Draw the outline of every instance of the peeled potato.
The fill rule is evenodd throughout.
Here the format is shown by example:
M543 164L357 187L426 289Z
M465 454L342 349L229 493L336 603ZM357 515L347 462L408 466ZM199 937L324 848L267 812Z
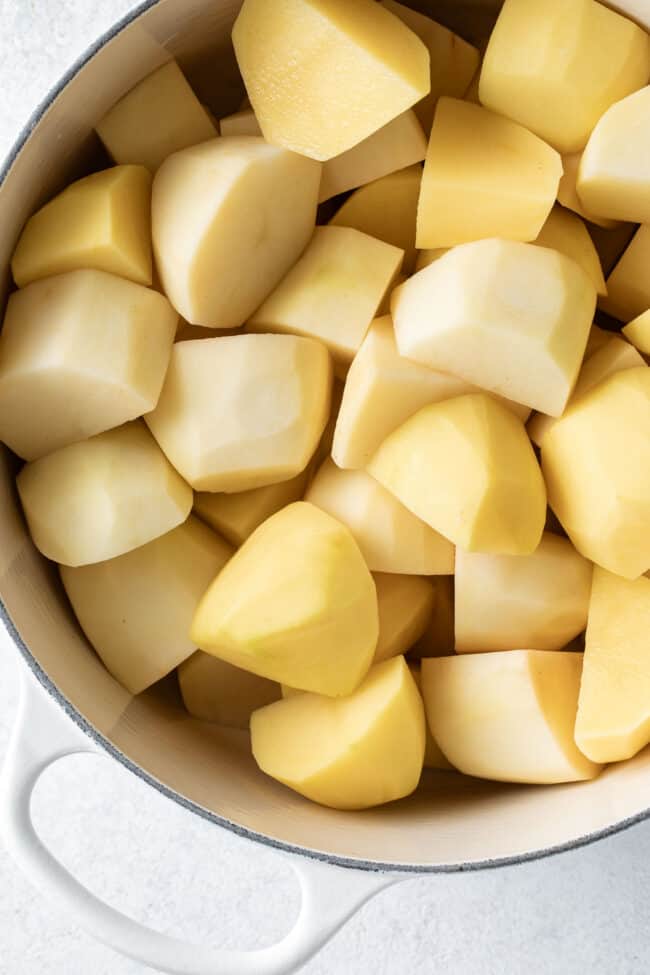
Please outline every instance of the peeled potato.
M628 321L641 314L650 308L650 277L647 272L648 265L650 261L650 224L640 226L607 279L608 296L600 301L600 306L611 315L623 321Z
M219 123L220 132L222 136L262 136L260 126L252 109L248 108L237 112L221 119Z
M635 318L624 327L622 331L628 341L637 349L645 355L650 355L650 309Z
M591 279L599 295L607 295L607 289L599 256L592 239L584 223L577 215L562 207L554 206L534 243L560 252L578 263Z
M432 611L427 625L422 635L409 652L409 657L418 659L429 657L453 655L455 642L454 627L454 576L437 576L430 579L433 589L434 599Z
M189 713L200 720L214 722L222 726L248 730L251 715L255 710L280 699L280 688L277 683L233 666L211 655L198 651L178 667L178 679L183 701Z
M428 722L426 722L425 735L425 751L423 763L424 768L429 768L448 771L453 769L453 767L446 758L433 738ZM421 678L421 667L417 664L409 663L409 669L413 677L419 692L422 693Z
M416 576L377 573L373 576L377 592L379 619L379 637L374 658L375 663L406 653L421 636L427 624L434 605L434 591L431 581Z
M558 203L574 212L584 219L605 229L612 229L619 226L619 222L608 219L587 211L583 205L577 191L577 184L582 152L563 154L562 159L563 172L558 189Z

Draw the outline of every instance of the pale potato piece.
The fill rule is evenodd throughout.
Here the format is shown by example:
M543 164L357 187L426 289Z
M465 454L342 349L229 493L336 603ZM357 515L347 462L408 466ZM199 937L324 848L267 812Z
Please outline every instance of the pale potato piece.
M247 92L266 140L314 159L327 160L348 150L419 101L429 92L429 56L426 47L403 23L372 0L356 0L352 5L345 0L284 0L281 4L260 0L245 0L233 29L232 42Z
M254 112L252 109L248 108L232 114L221 119L219 123L220 132L222 136L261 136L262 132Z
M418 576L377 573L373 575L377 593L379 620L379 636L374 658L375 663L406 653L415 642L422 636L432 611L434 603L434 591L431 581Z
M401 268L404 252L398 248L351 228L334 226L319 226L316 230L308 247L280 284L249 320L249 328L254 331L288 332L318 339L326 345L337 362L349 363L356 353L384 297Z
M457 653L509 650L531 647L540 650L560 650L586 628L593 566L576 551L569 540L545 532L537 549L528 556L516 556L469 553L457 548L455 564L455 648Z
M646 84L650 75L650 39L643 29L619 14L592 0L505 0L484 56L479 87L480 102L496 112L517 120L564 153L572 153L583 149L597 121L611 105Z
M636 317L623 328L623 333L629 342L644 355L650 355L650 309Z
M72 183L32 216L26 223L12 257L11 268L16 285L22 287L38 279L78 269L93 269L106 271L145 285L152 284L152 264L150 214L151 210L151 175L144 166L125 165L114 167L91 175Z
M600 307L611 315L623 321L628 321L646 311L650 306L650 276L647 271L650 261L650 225L643 224L639 228L626 248L607 279L608 296L600 299Z
M17 487L34 544L48 558L61 564L74 567L111 559L130 551L170 531L186 520L192 505L192 490L167 460L141 421L135 421L81 442L64 447L23 467L17 478Z
M183 701L189 713L200 720L214 722L222 726L248 730L251 714L256 710L280 699L280 688L277 683L233 666L211 655L198 651L178 667L178 679Z
M416 241L417 248L441 248L490 237L532 242L537 237L555 201L562 169L560 154L521 125L479 106L462 100L443 97L437 103L422 180L418 211Z
M378 614L375 584L349 529L311 504L295 502L270 517L244 543L205 594L197 608L191 628L191 638L203 650L234 665L289 686L332 696L349 694L360 684L372 662L378 638Z
M152 209L153 242L157 265L166 295L180 314L192 324L218 328L239 327L276 286L306 247L314 228L321 168L317 163L267 143L261 138L244 136L214 139L170 156L157 171L153 186Z
M429 725L427 720L425 731L425 751L423 763L424 768L429 768L448 771L453 769L453 767L446 758L433 738ZM421 675L421 669L420 665L409 662L409 669L413 677L421 696L422 696Z
M237 335L175 344L163 389L156 409L145 417L147 424L166 455L196 491L240 492L290 479L306 468L329 418L331 363L326 349L318 342L294 336L266 335Z
M448 759L458 770L472 776L500 781L545 784L577 781L594 778L601 768L587 759L576 746L573 735L583 654L537 650L515 650L430 659L422 661L422 687L428 721L433 736Z
M116 558L76 568L60 566L61 578L80 625L110 673L133 694L139 693L166 675L194 653L196 648L189 638L189 629L196 606L208 586L232 554L232 548L197 519L191 517L182 525L150 542Z
M397 345L401 354L436 369L448 371L479 387L551 415L561 415L573 388L582 360L596 304L596 287L576 262L555 251L525 243L492 239L458 246L412 277L394 293L391 302Z
M540 541L546 516L546 494L542 476L523 424L504 407L480 392L461 396L423 408L389 436L372 459L367 471L407 508L455 545L470 551L517 555L525 555L534 551Z
M125 164L141 164L154 173L165 159L174 152L215 137L219 133L208 112L196 96L176 62L171 61L149 74L117 102L96 126L97 134L116 163Z
M562 157L563 173L560 180L557 197L558 203L574 212L580 217L605 229L611 229L619 226L619 222L608 219L586 211L577 193L577 180L582 156L582 152L565 154Z
M544 225L534 242L535 244L558 251L570 258L580 265L591 279L599 295L605 296L608 292L598 253L585 225L579 216L560 206L555 206L551 211Z
M455 642L454 629L454 576L436 576L431 579L434 595L434 604L428 624L421 637L408 653L410 657L418 659L426 657L432 657L453 655Z
M296 695L256 711L251 718L252 753L262 771L315 802L338 809L361 809L382 804L409 795L417 786L421 775L425 745L425 722L423 705L415 682L402 656L374 666L363 683L349 696L336 700L313 694Z
M413 514L376 480L364 471L348 471L339 469L331 459L327 459L320 468L304 498L328 513L347 526L355 538L370 569L379 572L413 575L427 575L448 574L453 572L454 556L453 545Z

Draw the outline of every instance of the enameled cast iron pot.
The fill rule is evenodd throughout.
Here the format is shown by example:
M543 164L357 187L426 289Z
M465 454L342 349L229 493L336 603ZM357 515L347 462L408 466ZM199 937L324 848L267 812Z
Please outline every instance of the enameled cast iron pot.
M70 911L97 938L145 964L180 975L264 975L293 972L322 945L360 905L378 891L410 875L491 867L539 857L590 842L650 816L650 750L588 782L553 787L507 786L463 778L455 774L426 772L416 796L380 809L350 814L315 806L261 774L255 765L244 733L228 732L188 717L171 681L133 699L107 672L82 636L63 594L56 571L36 551L27 534L14 489L15 460L5 451L0 459L0 610L25 666L21 709L0 786L0 825L9 850L32 881ZM32 790L41 773L59 757L78 751L106 752L158 790L217 825L288 854L302 884L303 906L294 930L280 944L258 952L225 952L186 944L148 930L99 901L67 873L42 845L32 826L29 809ZM30 120L0 173L0 300L7 297L10 255L27 216L73 178L106 164L92 127L112 104L143 77L173 56L179 60L199 95L219 116L236 109L243 94L229 38L241 0L147 0L110 31L67 73ZM499 5L495 0L422 0L413 4L474 41L485 40ZM623 0L615 6L650 28L650 0Z

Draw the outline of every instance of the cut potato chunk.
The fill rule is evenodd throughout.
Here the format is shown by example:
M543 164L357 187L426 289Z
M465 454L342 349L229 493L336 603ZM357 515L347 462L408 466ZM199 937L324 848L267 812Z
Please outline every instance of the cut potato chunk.
M73 271L35 282L11 295L0 340L0 438L21 457L31 461L57 449L132 420L155 408L170 357L178 317L164 296L136 284L100 271Z
M580 368L596 304L596 289L586 274L573 260L558 252L528 244L502 240L484 240L456 247L408 280L393 295L391 302L397 345L401 354L434 368L452 373L482 388L551 415L561 415L572 390Z
M617 372L593 388L570 407L545 435L542 444L542 461L550 505L579 552L610 571L633 580L650 568L650 502L647 487L650 482L650 370L645 366Z
M598 120L611 105L646 84L650 75L650 40L644 30L619 14L592 0L505 0L484 56L479 91L481 102L496 112L517 120L564 153L576 152L583 148Z
M418 211L416 241L418 248L441 248L490 237L532 242L537 237L554 203L562 170L560 154L520 124L466 101L444 97L439 100L435 114L423 176Z
M410 657L418 659L426 657L432 657L453 655L455 642L454 631L454 576L437 576L430 580L433 587L434 597L433 609L427 625L421 637L414 645L409 652Z
M582 152L562 155L563 172L558 189L558 203L574 212L580 217L605 229L612 229L619 225L619 221L614 221L586 211L577 193L577 184Z
M415 682L402 656L374 666L358 690L347 697L337 700L314 694L296 695L256 711L251 718L252 753L262 771L315 802L338 809L361 809L396 800L412 793L420 780L425 746L425 722L423 705Z
M196 96L176 62L171 61L151 73L116 103L96 126L96 130L105 147L117 164L141 164L154 173L165 159L174 152L215 137L219 133L207 111Z
M427 720L425 730L425 751L423 764L424 768L429 768L448 771L453 770L453 767L446 758L433 738L429 725ZM421 668L419 664L409 663L409 669L413 677L419 692L422 696L421 672Z
M31 534L36 547L48 558L63 565L78 566L113 559L170 531L186 520L192 505L192 491L167 460L141 421L134 422L60 449L25 466L17 476L17 487Z
M377 573L374 577L377 594L379 618L379 637L374 658L375 663L406 653L410 648L422 635L426 627L434 605L434 590L430 581L417 576Z
M230 136L261 136L262 132L254 112L252 109L248 108L237 112L221 119L219 123L220 131L221 135L225 137Z
M62 581L81 627L111 674L134 695L139 693L166 675L194 653L196 649L188 635L196 605L210 583L232 555L232 548L197 519L190 517L184 524L146 544L118 557L92 565L74 568L61 566Z
M454 546L408 510L388 491L365 471L341 471L330 458L320 468L306 494L306 500L324 510L347 526L355 538L370 569L385 573L432 575L453 573Z
M555 250L574 260L583 269L593 282L598 294L603 296L607 294L607 289L599 255L584 223L577 215L562 207L554 206L534 243L540 246Z
M628 341L638 350L645 355L650 355L650 309L628 323L622 330Z
M299 502L284 508L261 525L242 546L207 591L196 611L190 634L199 648L236 666L296 688L333 696L349 694L360 684L372 661L378 638L378 614L375 584L349 529L313 505Z
M372 0L356 0L352 5L345 0L286 0L281 4L270 4L265 0L245 0L231 34L235 52L250 101L267 140L314 159L327 160L347 151L424 97L429 91L429 56L425 45L403 23Z
M500 781L547 784L584 780L595 777L601 769L580 752L574 741L573 733L582 665L582 654L539 650L516 650L424 660L422 664L422 686L428 722L433 736L448 759L458 770L472 776Z
M545 532L537 549L528 556L494 555L456 551L455 572L455 652L477 652L497 650L514 650L527 647L543 650L560 650L586 628L593 566L576 551L569 540Z
M546 494L541 473L523 424L504 407L480 392L462 396L425 407L408 420L385 440L368 467L369 472L407 508L446 538L466 550L502 554L525 555L534 551L540 541L546 516Z
M189 713L200 720L214 722L222 726L248 730L252 713L256 710L280 699L280 688L277 683L233 666L211 655L198 651L178 667L179 684L184 703Z
M317 163L266 143L261 137L218 138L172 155L159 169L154 180L152 207L153 239L157 265L166 294L179 313L192 324L218 328L239 327L280 281L307 244L314 229L321 167Z
M650 307L650 276L647 271L650 264L650 224L640 226L608 277L607 282L608 296L600 301L600 305L606 312L622 321L628 321L641 314Z
M292 478L305 469L317 445L330 413L331 363L326 349L320 343L294 336L264 335L240 335L174 344L168 374L157 407L145 420L168 458L197 491L241 492Z
M252 331L288 332L319 339L329 348L336 361L348 363L353 359L385 295L401 268L404 252L400 249L356 230L344 227L317 227L310 244L302 256L280 284L250 319L249 326Z
M151 210L151 175L144 166L123 165L111 168L91 175L72 183L28 220L16 246L11 265L15 282L20 288L38 279L78 269L93 269L106 271L145 285L152 284L152 264L150 214Z
M416 272L421 270L433 263L450 250L447 246L442 248L426 248L418 251L415 267Z

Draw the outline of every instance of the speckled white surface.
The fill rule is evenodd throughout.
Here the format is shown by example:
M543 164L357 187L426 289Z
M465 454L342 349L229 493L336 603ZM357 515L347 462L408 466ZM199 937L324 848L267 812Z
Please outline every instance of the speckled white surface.
M589 848L537 863L487 873L412 880L386 892L368 905L304 971L309 975L423 975L436 972L470 975L645 975L650 967L650 826L641 826ZM35 798L36 822L55 852L91 888L117 906L167 932L228 947L251 948L271 943L290 924L297 907L297 895L289 868L273 854L211 827L153 792L116 764L100 758L73 758L50 770L40 783ZM0 0L0 156L6 153L18 129L50 85L95 36L134 5L127 0ZM0 848L0 974L5 975L136 975L144 969L97 945L33 891ZM17 656L0 625L0 757L4 750L17 709Z

